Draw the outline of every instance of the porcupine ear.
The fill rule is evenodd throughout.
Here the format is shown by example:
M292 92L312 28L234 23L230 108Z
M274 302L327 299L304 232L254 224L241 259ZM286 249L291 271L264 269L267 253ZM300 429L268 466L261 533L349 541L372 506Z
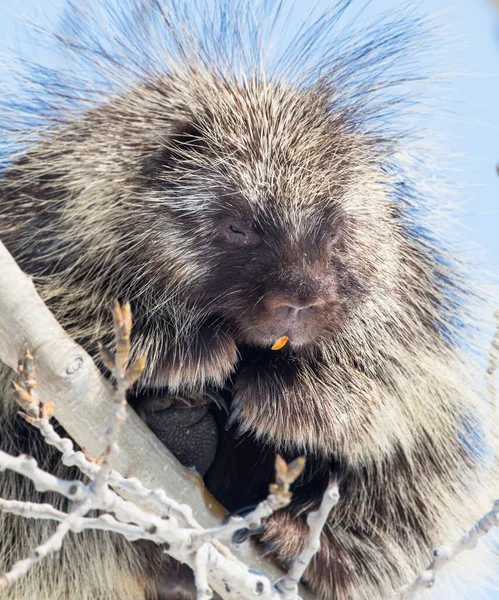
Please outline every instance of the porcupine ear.
M178 161L184 159L189 155L195 152L202 152L204 145L203 136L201 130L194 119L185 119L174 121L171 125L170 133L166 134L159 142L156 149L152 154L148 155L140 174L150 183L159 178L173 169Z

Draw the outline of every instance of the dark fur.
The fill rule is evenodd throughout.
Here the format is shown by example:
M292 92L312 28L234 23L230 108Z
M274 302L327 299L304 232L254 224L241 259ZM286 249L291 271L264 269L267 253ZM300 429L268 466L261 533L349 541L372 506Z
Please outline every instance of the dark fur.
M387 597L427 562L432 547L460 531L480 513L483 501L472 490L484 473L479 446L485 446L480 414L481 400L460 345L467 319L458 267L425 225L426 202L413 189L396 156L402 145L394 130L382 126L390 96L378 93L401 77L386 66L409 51L405 31L418 25L395 21L341 50L323 46L344 6L323 15L273 70L264 72L258 61L256 32L265 33L277 14L265 2L257 25L243 6L232 2L211 24L210 33L200 34L179 7L158 25L151 11L151 27L164 27L165 66L146 55L131 55L116 43L113 52L69 27L69 47L89 46L88 55L110 85L77 115L68 98L79 89L75 82L59 97L49 131L40 130L6 169L0 184L0 236L25 271L34 276L40 292L63 325L91 352L112 333L108 307L114 298L131 301L135 319L134 349L148 354L148 367L131 400L165 442L180 433L168 431L168 417L150 410L152 397L167 410L173 397L198 407L206 419L196 443L219 447L205 478L208 487L231 512L249 507L266 495L276 451L290 459L306 453L308 462L289 509L272 516L258 542L287 565L303 547L306 513L317 506L330 477L339 479L341 498L323 534L321 547L304 579L321 600ZM124 557L115 552L117 579L123 573L138 584L129 597L167 600L195 597L184 568L163 565L155 548L144 563L143 552L128 546ZM20 426L6 402L3 427L15 441ZM123 40L140 40L148 20L140 18L135 32L122 22ZM226 397L230 418L206 398L215 393ZM269 348L283 333L291 337L288 345L276 353ZM113 583L100 583L103 600L114 598ZM85 600L93 595L90 583L78 591ZM198 445L184 462L198 464ZM310 53L313 44L323 50L320 59ZM33 582L29 597L42 598ZM181 438L176 453L186 450ZM242 64L246 78L236 75ZM67 566L62 577L73 577Z

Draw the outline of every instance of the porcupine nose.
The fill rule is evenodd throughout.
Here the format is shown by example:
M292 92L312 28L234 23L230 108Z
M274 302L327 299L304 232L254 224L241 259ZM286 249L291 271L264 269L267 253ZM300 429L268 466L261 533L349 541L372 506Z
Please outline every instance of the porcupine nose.
M307 322L324 302L318 299L314 299L303 301L283 299L281 301L273 302L272 307L275 319L283 329L283 331L289 328L299 327Z
M292 321L301 319L305 318L311 314L314 310L314 305L306 306L283 305L276 309L276 317L280 320L284 321L288 320Z

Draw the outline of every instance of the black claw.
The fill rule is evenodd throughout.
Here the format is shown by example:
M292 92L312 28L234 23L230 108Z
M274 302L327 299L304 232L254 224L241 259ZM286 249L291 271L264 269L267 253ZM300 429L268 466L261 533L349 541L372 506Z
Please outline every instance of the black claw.
M224 411L228 416L230 413L229 406L227 401L221 393L214 391L209 391L205 393L215 404L219 410Z
M233 406L226 423L225 428L226 431L230 430L232 426L236 423L240 415L241 411L240 407L237 406Z
M228 519L232 516L244 516L248 514L253 511L256 507L258 505L255 504L242 507L231 512L227 515L227 519Z
M264 533L265 528L263 525L255 529L243 528L238 530L233 534L232 541L235 544L239 544L244 542L249 539L253 535L259 535Z
M239 439L246 433L247 429L247 427L245 425L241 424L239 424L234 431L233 436L234 434L234 439Z
M242 529L238 530L233 534L232 539L232 543L235 544L239 544L245 542L250 536L250 531L247 527Z

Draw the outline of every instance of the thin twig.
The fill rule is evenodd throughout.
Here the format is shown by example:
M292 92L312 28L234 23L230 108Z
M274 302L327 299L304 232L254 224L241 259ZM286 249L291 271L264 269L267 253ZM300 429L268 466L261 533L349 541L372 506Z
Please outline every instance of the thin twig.
M395 597L398 600L407 600L414 597L417 593L433 586L435 582L437 572L464 550L471 549L476 546L480 538L487 534L492 527L499 525L499 500L495 500L492 510L481 518L458 542L451 546L444 546L437 548L433 551L433 559L428 568L410 584L403 586ZM493 413L492 418L497 418L497 395L496 382L499 365L499 309L493 314L496 321L496 331L490 347L489 356L489 362L485 377L487 385L487 394Z
M0 502L0 509L29 518L51 519L59 522L55 532L48 540L36 548L28 558L17 562L0 580L0 589L9 587L37 562L46 555L59 549L65 536L69 531L80 532L86 529L98 529L122 534L129 540L144 539L167 545L169 554L178 560L189 564L199 576L198 597L204 600L210 598L211 591L208 585L208 574L218 590L231 590L224 598L252 597L256 594L262 600L282 600L282 597L265 574L251 570L229 553L220 553L203 530L194 530L180 526L176 519L172 518L166 520L146 512L133 503L122 499L106 485L96 495L91 482L88 486L81 482L66 481L45 472L38 467L35 460L27 456L13 457L0 451L0 471L9 468L31 479L39 491L52 491L57 492L74 501L73 510L68 513L54 509L48 505L5 500ZM111 511L115 515L104 514L94 518L85 517L90 510ZM276 496L290 493L277 483L273 487ZM281 468L288 470L288 482L295 478L296 473L289 475L295 467L289 469L282 460ZM275 500L268 500L268 505L277 505ZM296 595L293 600L299 600Z
M207 567L209 559L209 548L207 544L203 544L196 553L193 572L194 571L197 594L197 600L210 600L214 597L212 591L208 584L208 578Z
M433 555L433 560L424 572L420 575L411 583L402 587L396 597L397 600L408 600L412 598L419 592L432 587L435 582L437 572L464 550L470 550L476 547L480 539L484 536L495 526L499 526L499 500L496 500L491 511L485 515L464 535L453 546L442 546L434 550Z
M115 337L115 355L101 348L101 355L106 358L108 368L112 371L115 381L115 388L113 406L113 414L110 426L106 432L107 445L103 455L102 465L93 483L93 490L98 494L108 482L112 467L112 460L118 450L118 438L121 427L126 419L126 408L127 404L126 393L127 389L141 374L145 365L145 358L139 357L131 366L129 371L127 367L130 355L130 338L132 327L132 318L130 304L126 304L122 307L116 301L112 309Z
M331 511L339 500L339 489L337 481L332 481L329 485L324 495L320 506L318 510L310 513L307 518L307 523L309 527L309 532L303 550L295 560L287 574L276 583L276 589L282 594L282 600L293 600L297 597L299 583L311 561L313 557L320 549L320 539L326 522Z
M96 461L80 452L75 452L71 441L60 437L49 422L54 409L50 403L42 404L36 392L36 376L33 357L28 351L19 366L20 384L14 384L14 396L23 410L22 415L29 423L38 428L47 442L61 451L65 464L75 464L90 478L89 485L79 481L67 481L45 472L28 456L13 457L0 451L0 470L10 469L32 480L37 490L56 492L72 501L71 511L66 513L50 505L0 499L0 510L28 518L58 521L55 533L35 549L28 558L18 561L0 580L0 588L10 587L35 564L48 554L58 550L68 532L80 532L87 529L96 529L118 533L130 540L146 539L166 546L173 557L190 565L195 572L198 600L209 600L213 594L207 579L219 590L232 590L236 596L257 594L264 600L281 600L281 595L267 576L250 570L221 545L219 539L230 540L236 530L245 527L256 530L267 516L289 504L292 496L290 487L303 470L305 462L302 457L288 465L281 457L276 458L276 483L270 485L268 497L243 519L235 517L222 527L203 530L193 518L190 507L171 502L162 490L149 491L137 481L126 480L110 468L112 460L118 453L118 435L125 418L126 389L140 373L143 365L138 363L128 366L130 346L131 318L128 307L121 308L117 304L113 310L116 334L116 353L102 349L103 356L115 375L117 390L113 407L113 422L107 433L107 444L102 461ZM127 499L121 497L109 487L115 479L126 491ZM155 510L151 513L143 509L144 498L148 498ZM171 512L169 519L164 519L157 514L158 510ZM91 509L105 513L95 517L86 517ZM286 600L298 597L287 595Z

